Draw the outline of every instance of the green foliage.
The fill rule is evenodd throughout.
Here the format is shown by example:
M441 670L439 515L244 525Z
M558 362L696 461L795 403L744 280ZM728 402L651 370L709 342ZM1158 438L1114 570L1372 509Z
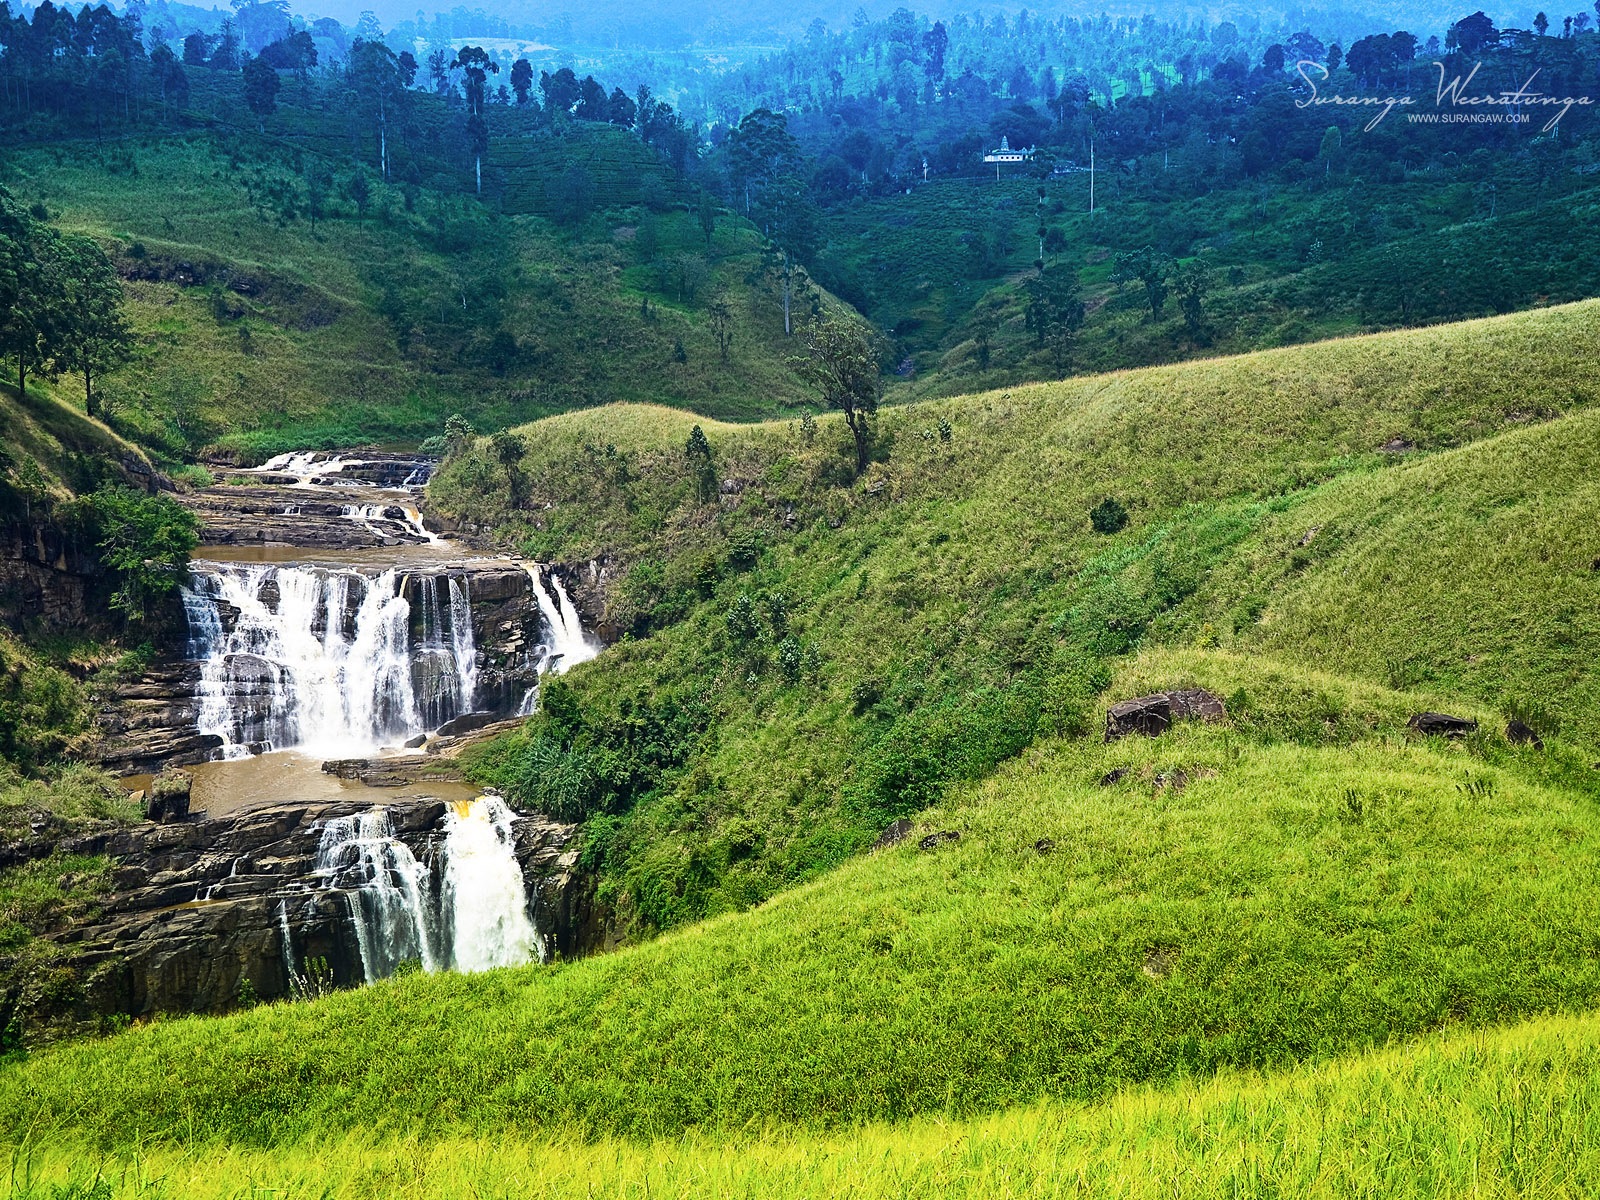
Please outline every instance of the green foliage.
M517 806L548 813L562 820L580 820L597 814L623 812L660 784L664 773L684 764L708 725L709 712L704 698L693 693L620 698L607 703L584 699L562 676L548 676L541 684L539 710L518 733L466 756L473 778L498 786Z
M1129 517L1126 507L1115 497L1105 497L1090 512L1091 527L1098 533L1107 535L1119 532L1126 527Z
M7 780L9 789L0 793L0 825L8 829L19 824L19 812L40 799L32 789L10 778L12 765L26 773L36 773L76 746L89 727L91 709L86 691L73 677L12 638L8 633L0 632L0 780Z
M1124 1086L1200 1080L1225 1069L1284 1070L1450 1028L1478 1028L1600 999L1593 921L1598 817L1590 794L1538 783L1527 759L1489 766L1463 747L1405 742L1402 721L1412 698L1259 661L1193 654L1145 657L1112 686L1117 696L1151 678L1248 689L1264 709L1316 689L1377 719L1362 735L1307 746L1237 729L1184 725L1162 739L1048 741L986 783L952 792L899 848L855 858L821 881L753 911L692 927L657 942L570 964L472 976L415 976L301 1005L273 1006L210 1021L163 1022L103 1042L51 1048L0 1075L0 1120L45 1138L80 1137L108 1149L194 1138L290 1150L330 1128L395 1120L420 1139L527 1129L649 1139L784 1124L813 1130L922 1116L956 1118L1049 1099L1103 1100ZM771 839L775 830L730 821L719 844L727 855ZM436 1068L441 1045L473 1062L472 1086ZM964 737L950 711L923 729L952 747ZM686 886L711 859L670 851ZM434 1015L429 1039L404 1037L420 1009ZM936 830L960 832L928 851L916 842ZM1467 771L1493 789L1457 790Z
M1445 689L1420 707L1541 700L1560 736L1593 742L1597 710L1578 659L1584 640L1584 493L1572 483L1600 472L1580 451L1598 394L1581 364L1598 352L1590 304L1447 329L1395 334L879 411L880 433L892 451L853 487L853 442L838 413L819 418L809 444L795 422L739 428L657 408L615 406L524 426L532 514L499 513L504 487L492 470L474 475L475 450L446 465L429 488L431 505L498 525L500 542L558 562L607 556L627 583L609 593L610 617L632 635L563 681L599 709L609 696L704 688L708 729L678 766L644 768L615 813L600 868L603 887L647 900L619 909L632 930L747 906L833 866L881 833L883 813L906 811L900 794L933 795L1023 746L1024 730L1093 733L1100 687L1119 657L1156 645L1259 647L1296 662L1339 662L1364 679L1389 681L1389 658L1405 657L1404 685ZM1234 719L1294 741L1353 736L1361 722L1307 695L1267 720L1256 686ZM699 424L731 489L713 515L698 503L683 450ZM1098 535L1086 516L1110 494L1130 516L1121 535ZM1425 447L1467 443L1457 452L1395 459L1376 450L1397 435ZM753 850L734 858L720 832L737 820L763 832ZM972 747L942 740L951 711L975 722ZM1482 456L1482 465L1446 488L1432 472ZM1509 413L1571 413L1534 429ZM1428 580L1459 579L1442 610ZM1361 530L1361 568L1344 557L1351 530ZM1480 529L1496 520L1492 554Z
M111 574L115 586L110 603L129 623L143 622L152 604L175 591L186 577L189 555L198 543L198 521L191 511L166 494L147 494L125 486L114 486L97 491L86 501L102 563Z
M696 496L699 503L708 503L716 499L718 484L715 464L711 447L700 425L696 424L691 430L685 445L685 455L689 470L694 480Z

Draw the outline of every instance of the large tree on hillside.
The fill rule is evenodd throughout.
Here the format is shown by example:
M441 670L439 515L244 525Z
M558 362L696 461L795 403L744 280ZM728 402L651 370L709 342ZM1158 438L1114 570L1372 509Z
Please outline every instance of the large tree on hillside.
M510 84L519 105L525 105L528 101L533 84L533 76L531 64L526 58L520 58L513 63L510 73Z
M56 325L54 364L61 369L81 375L84 384L86 410L91 416L98 415L93 382L102 374L126 362L132 353L133 337L123 311L123 290L115 269L98 242L80 235L69 235L61 239L58 260L62 306Z
M24 395L29 372L46 368L58 349L57 340L63 305L59 239L55 232L23 209L6 189L0 185L0 356L15 362L19 393Z
M258 128L264 130L264 119L275 111L277 97L281 84L276 71L261 58L254 58L244 67L243 74L244 93L247 105L258 119Z
M351 48L347 72L347 77L353 89L373 114L378 134L379 164L381 176L386 180L390 177L389 160L387 150L387 130L391 110L400 103L404 92L398 60L394 53L381 42L358 39Z
M801 372L818 390L826 407L842 413L853 438L855 455L855 470L858 475L867 467L871 448L871 420L876 411L880 392L880 371L866 334L859 326L834 318L824 317L810 326L807 335L808 356L800 363Z
M1072 343L1085 318L1085 306L1079 294L1076 272L1065 266L1057 266L1040 272L1026 283L1025 290L1028 298L1025 310L1025 328L1034 334L1038 347L1049 347L1058 373L1064 373L1070 361Z
M746 115L729 137L729 166L733 184L743 201L746 213L776 248L774 271L781 283L785 333L792 334L792 303L797 260L807 259L816 245L818 216L808 183L806 165L797 143L788 130L786 118L761 107Z
M481 194L482 175L481 164L488 143L487 126L482 114L486 99L488 74L498 74L499 64L480 46L463 46L457 53L450 66L463 72L463 89L469 110L469 118L465 130L468 143L475 162L476 191Z

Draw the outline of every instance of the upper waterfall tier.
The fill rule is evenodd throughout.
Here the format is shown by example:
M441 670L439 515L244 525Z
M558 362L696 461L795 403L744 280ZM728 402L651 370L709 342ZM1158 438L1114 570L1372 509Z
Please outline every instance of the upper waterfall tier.
M232 758L263 750L302 747L334 757L406 740L476 708L478 669L468 575L385 571L375 574L313 566L199 563L183 596L189 631L188 658L201 664L196 696L198 730L222 738L222 756Z

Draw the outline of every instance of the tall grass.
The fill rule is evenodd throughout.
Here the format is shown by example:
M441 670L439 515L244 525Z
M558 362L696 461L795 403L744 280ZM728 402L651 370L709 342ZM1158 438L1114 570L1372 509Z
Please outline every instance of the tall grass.
M964 1121L923 1119L896 1126L872 1124L824 1136L802 1133L704 1134L645 1143L512 1133L431 1141L401 1134L383 1138L345 1127L293 1146L262 1152L201 1141L186 1147L154 1146L103 1156L83 1146L21 1147L14 1151L7 1200L82 1197L206 1200L262 1195L345 1200L601 1197L821 1198L1096 1197L1142 1200L1297 1196L1315 1200L1355 1197L1413 1200L1585 1197L1600 1189L1600 1020L1556 1017L1483 1033L1456 1031L1322 1065L1265 1076L1233 1074L1161 1089L1134 1089L1096 1106L1043 1104Z

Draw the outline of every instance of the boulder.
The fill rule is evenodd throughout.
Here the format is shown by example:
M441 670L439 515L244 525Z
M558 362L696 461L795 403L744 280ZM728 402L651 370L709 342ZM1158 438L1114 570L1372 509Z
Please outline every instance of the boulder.
M1544 750L1544 744L1539 734L1524 722L1517 720L1512 720L1506 725L1505 736L1511 744L1521 746L1530 746L1537 750Z
M1107 713L1105 740L1109 742L1134 734L1155 738L1166 732L1176 719L1197 720L1208 723L1226 718L1225 705L1219 697L1202 688L1189 688L1157 693L1120 702L1112 706Z
M442 724L436 731L436 737L454 737L481 729L504 718L501 714L491 711L479 711L460 715Z
M960 831L946 830L930 834L921 839L918 844L921 850L930 851L938 849L940 846L958 841L961 836Z
M401 787L421 783L459 782L462 776L450 760L432 756L406 755L389 758L328 760L321 764L322 772L347 780L357 781L369 787L382 788Z
M163 771L152 780L146 807L146 815L149 820L159 823L179 822L189 817L192 786L192 777L185 772L169 769Z
M1455 739L1461 738L1478 729L1478 722L1472 720L1435 712L1423 712L1412 716L1408 723L1410 729L1425 736L1439 736Z
M1165 692L1118 702L1107 711L1105 738L1107 742L1135 734L1153 738L1165 733L1172 724L1172 705Z
M913 829L913 823L908 819L902 818L887 826L874 843L874 849L884 849L898 844L906 839Z

